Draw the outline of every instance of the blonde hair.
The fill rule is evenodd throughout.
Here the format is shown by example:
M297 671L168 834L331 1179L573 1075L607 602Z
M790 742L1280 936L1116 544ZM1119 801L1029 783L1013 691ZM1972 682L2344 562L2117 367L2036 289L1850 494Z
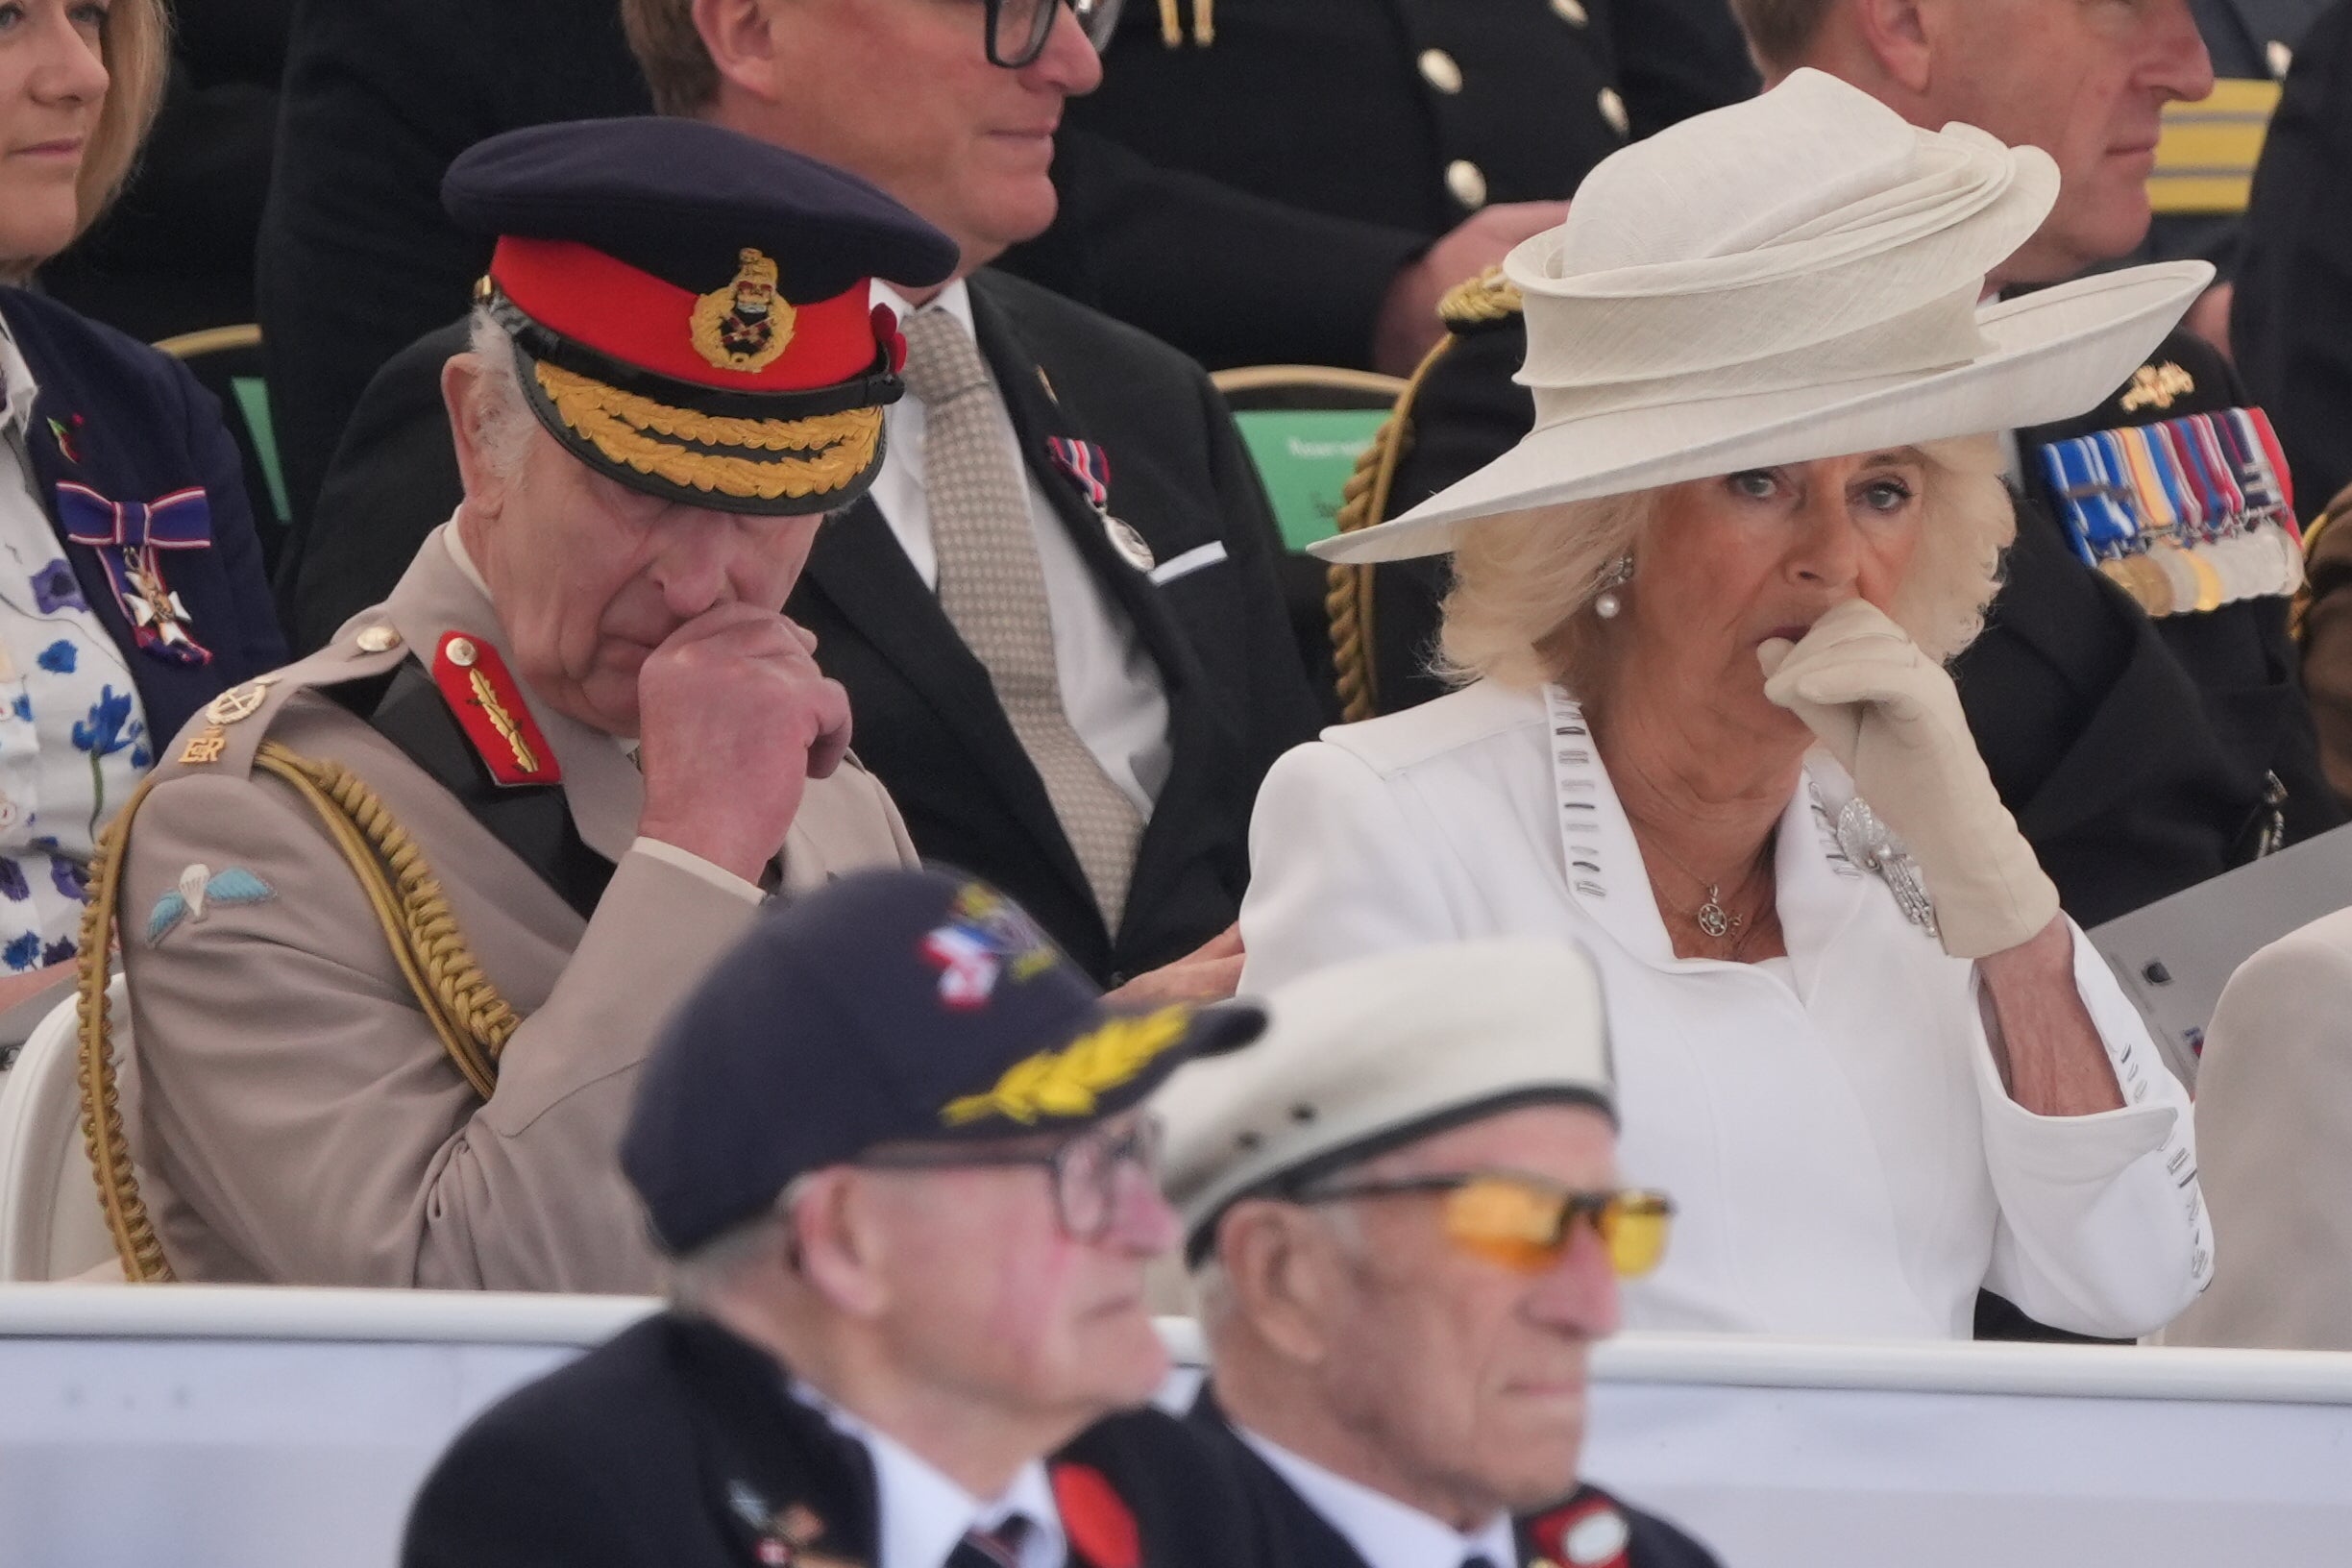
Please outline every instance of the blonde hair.
M718 95L720 80L717 68L695 24L692 0L622 0L621 12L627 43L648 85L658 113L690 117L704 110Z
M1462 530L1454 553L1455 585L1445 600L1437 674L1458 685L1481 679L1528 690L1556 680L1580 695L1591 694L1605 640L1605 623L1587 611L1622 558L1639 553L1662 509L1663 488L1545 507L1482 521ZM2000 557L2016 533L2013 504L2004 481L2000 438L1987 434L1920 444L1926 464L1920 543L1890 614L1932 658L1947 663L1973 641L2000 580ZM1639 592L1637 576L1626 592Z
M110 77L105 100L88 143L77 184L80 234L97 221L128 181L159 108L168 77L171 23L162 0L115 0L107 12L101 37L102 58Z

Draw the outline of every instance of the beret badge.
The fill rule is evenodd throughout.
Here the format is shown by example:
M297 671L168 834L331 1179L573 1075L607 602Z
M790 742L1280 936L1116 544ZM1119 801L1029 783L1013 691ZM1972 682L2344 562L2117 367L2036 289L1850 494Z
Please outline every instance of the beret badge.
M748 374L763 371L783 354L792 341L796 314L793 306L777 292L778 269L775 261L755 248L741 249L738 269L728 284L698 297L690 317L690 337L695 349L714 367Z

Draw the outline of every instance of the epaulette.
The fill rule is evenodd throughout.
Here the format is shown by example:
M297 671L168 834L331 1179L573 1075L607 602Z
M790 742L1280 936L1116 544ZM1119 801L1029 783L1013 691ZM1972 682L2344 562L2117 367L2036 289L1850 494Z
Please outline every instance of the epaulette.
M1451 331L1459 332L1509 320L1524 313L1524 299L1519 287L1505 277L1500 266L1491 266L1477 276L1450 288L1439 302L1438 316Z
M299 661L223 692L209 702L159 756L156 776L159 782L187 772L246 777L279 710L296 694L389 674L410 652L390 627L372 624L355 636L343 638Z

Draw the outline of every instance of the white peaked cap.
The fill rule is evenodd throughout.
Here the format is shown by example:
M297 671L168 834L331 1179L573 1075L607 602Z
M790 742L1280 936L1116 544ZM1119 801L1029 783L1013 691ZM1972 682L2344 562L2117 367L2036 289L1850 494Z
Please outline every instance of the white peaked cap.
M1263 996L1270 1022L1259 1041L1214 1058L1197 1058L1178 1070L1151 1103L1165 1122L1168 1193L1195 1248L1231 1201L1280 1181L1300 1181L1483 1115L1540 1101L1580 1101L1614 1116L1612 1072L1600 982L1591 959L1573 943L1531 939L1492 939L1380 954L1315 971Z

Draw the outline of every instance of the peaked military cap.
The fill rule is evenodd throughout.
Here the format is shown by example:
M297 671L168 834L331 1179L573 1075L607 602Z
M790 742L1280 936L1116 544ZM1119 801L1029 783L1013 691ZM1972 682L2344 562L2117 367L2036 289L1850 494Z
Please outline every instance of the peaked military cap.
M515 341L520 382L538 421L580 460L628 487L674 502L745 514L816 513L845 507L869 488L883 454L883 407L900 397L904 345L892 311L870 304L871 279L920 288L948 279L959 255L951 241L870 184L826 164L697 120L646 116L541 125L498 135L461 154L443 179L442 201L456 222L498 242L478 297Z
M1254 1041L1266 1019L1253 1004L1116 1009L1016 903L975 879L944 871L888 870L850 875L789 905L772 904L674 1017L648 1061L622 1149L622 1165L644 1200L658 1241L680 1254L764 1210L798 1175L855 1159L883 1143L968 1143L1079 1131L1139 1104L1186 1060Z

